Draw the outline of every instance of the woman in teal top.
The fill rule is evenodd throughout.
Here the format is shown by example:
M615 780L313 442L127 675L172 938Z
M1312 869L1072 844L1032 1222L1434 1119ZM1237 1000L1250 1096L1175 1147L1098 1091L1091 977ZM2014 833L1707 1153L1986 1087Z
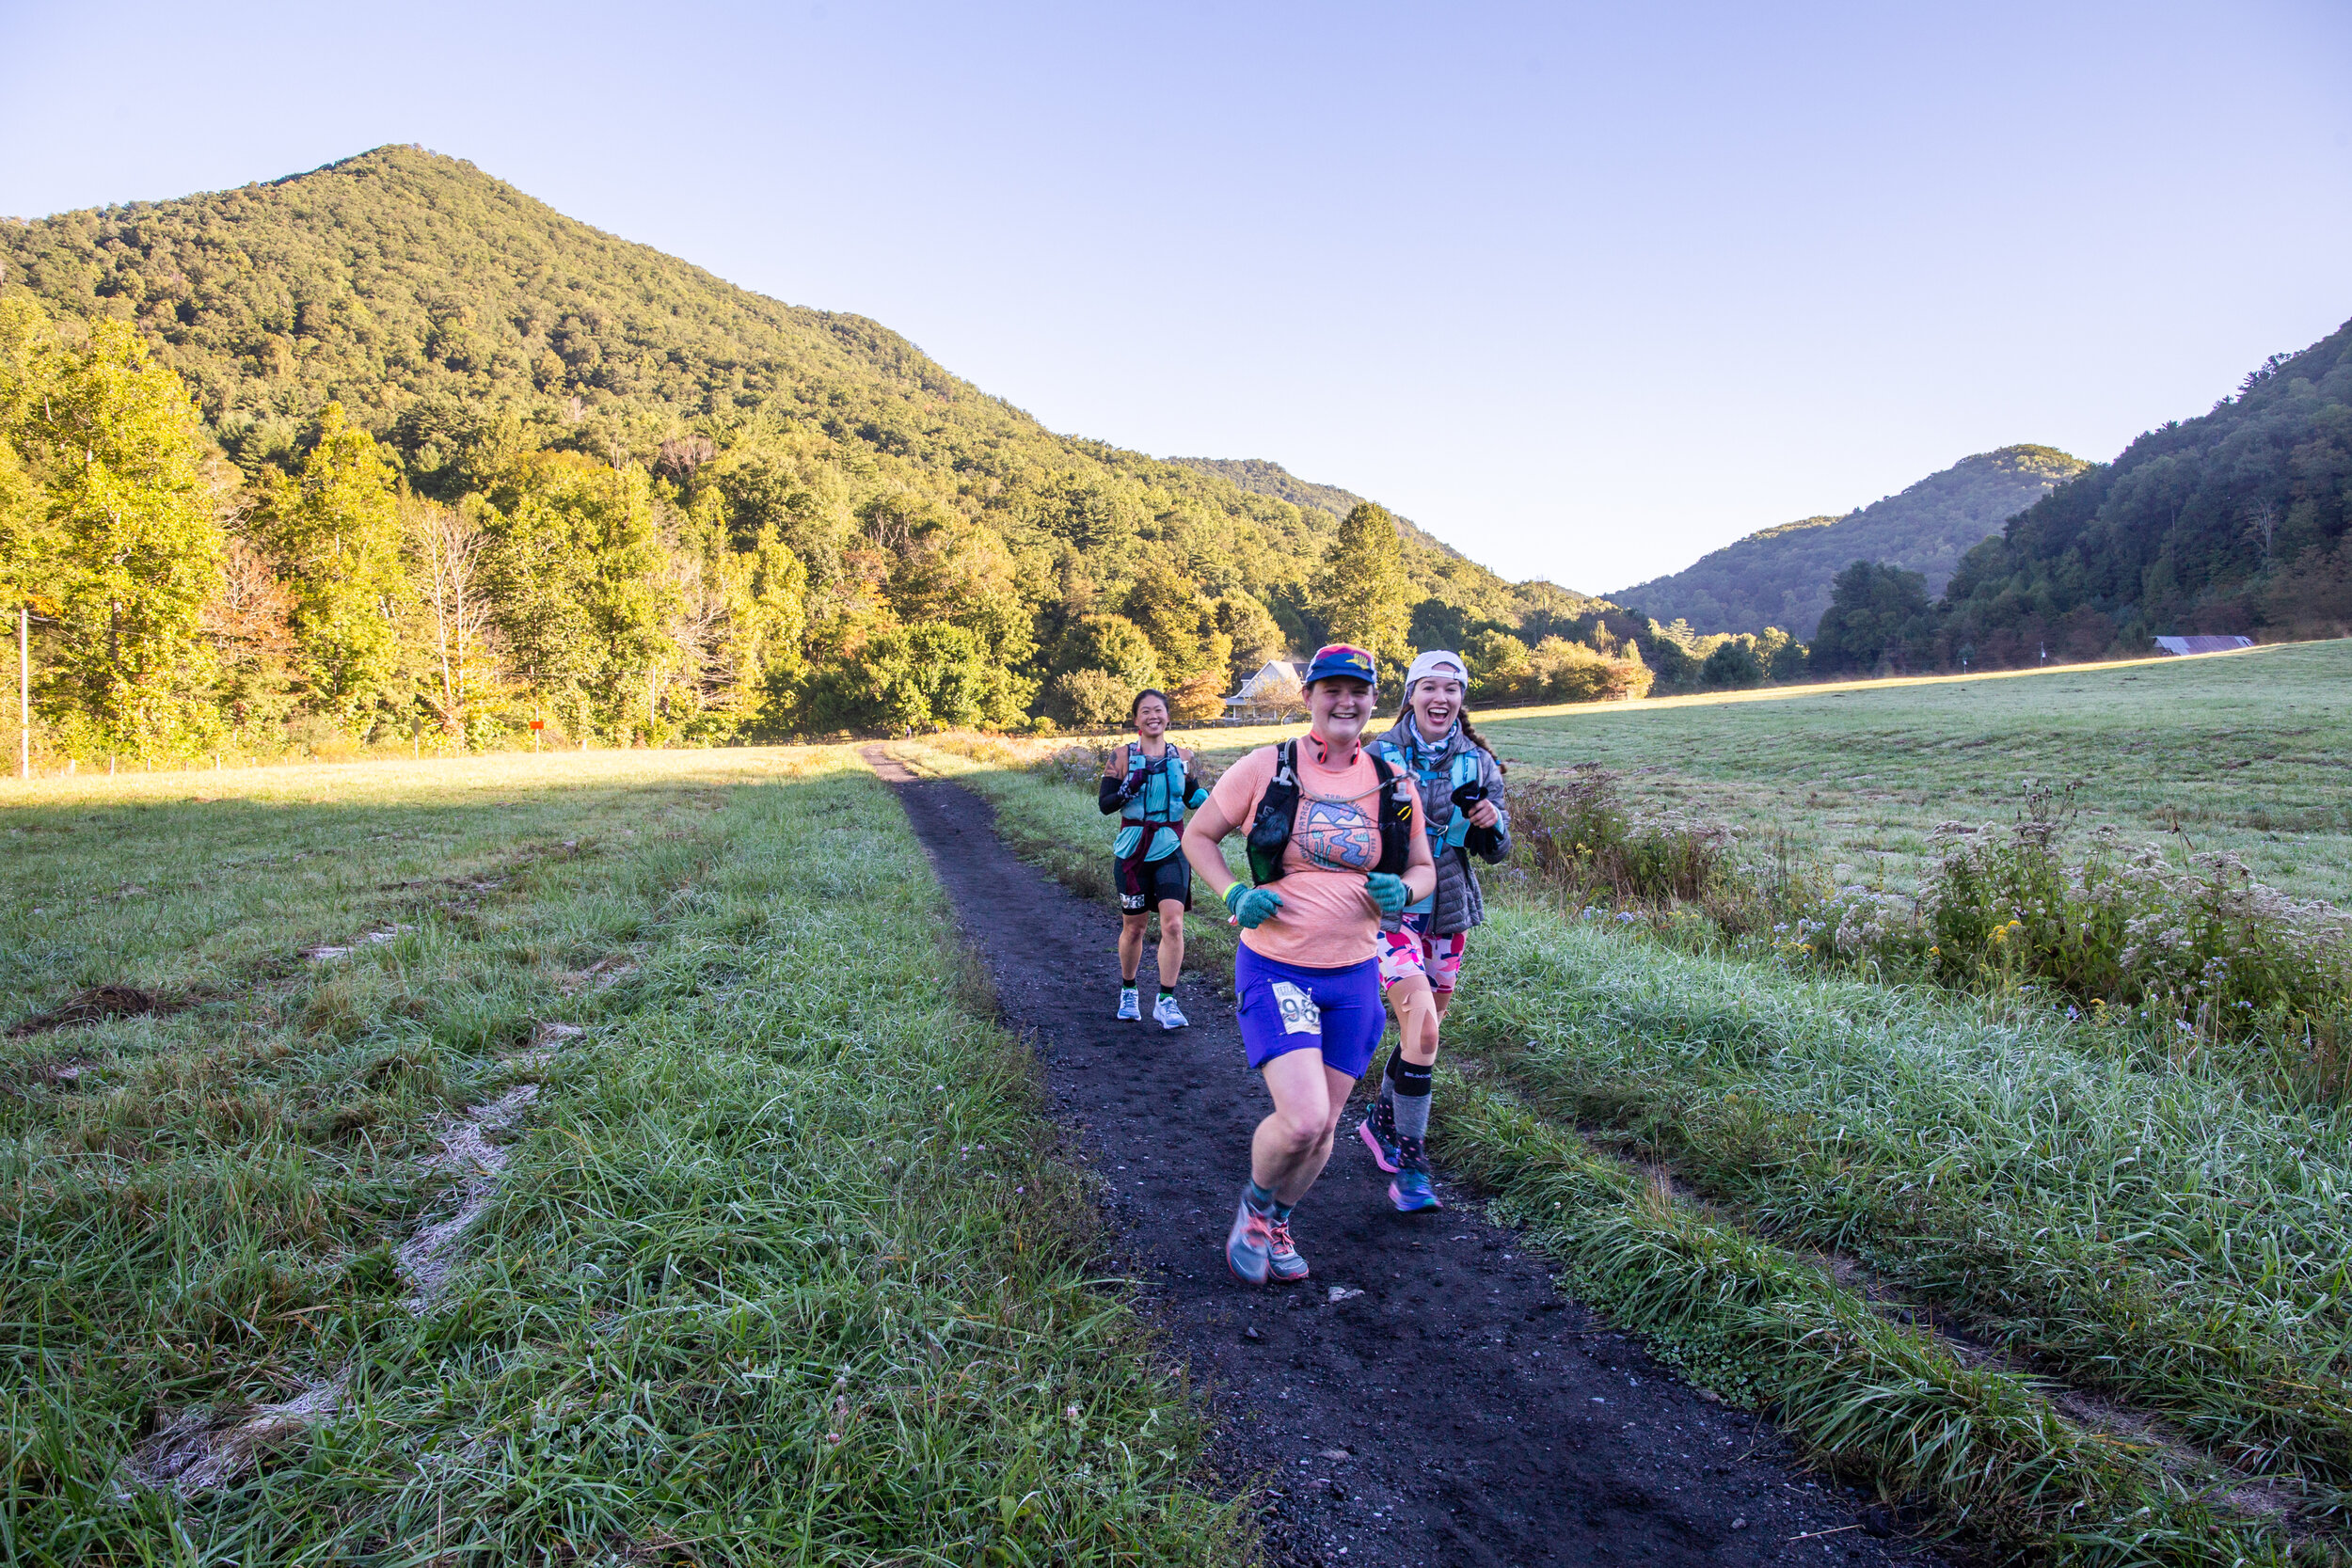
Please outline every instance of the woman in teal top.
M1188 1025L1173 993L1184 952L1183 920L1191 899L1190 870L1180 849L1184 815L1206 800L1208 792L1192 774L1190 754L1165 741L1170 713L1165 693L1147 689L1130 705L1137 738L1117 753L1101 782L1098 801L1101 812L1121 817L1113 850L1115 885L1119 891L1122 919L1118 949L1122 978L1118 1019L1137 1021L1141 1015L1136 986L1146 926L1152 911L1157 910L1159 991L1152 1016L1166 1030Z

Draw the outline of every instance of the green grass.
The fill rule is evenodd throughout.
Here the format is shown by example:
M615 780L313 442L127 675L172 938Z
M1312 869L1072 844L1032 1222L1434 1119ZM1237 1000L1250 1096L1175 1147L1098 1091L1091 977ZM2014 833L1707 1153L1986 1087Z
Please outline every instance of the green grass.
M2018 1001L1789 973L1770 959L1698 955L1563 913L1497 877L1454 1014L1435 1134L1440 1157L1488 1184L1566 1265L1577 1288L1725 1396L1771 1404L1822 1453L2051 1561L2226 1561L2236 1548L2330 1560L2352 1462L2351 1119L2338 1108L2288 1103L2202 1055L2180 1056ZM972 760L989 749L958 742L902 751L988 792L1015 840L1075 885L1100 890L1103 830L1089 791ZM1916 706L1952 700L1913 686L1864 692L1909 717L1820 715L1821 698L1666 707L1608 719L1625 737L1654 725L1651 752L1692 755L1692 732L1796 709L1858 746L1921 731ZM2153 673L2205 672L2251 726L2280 721L2246 697L2241 658ZM1600 719L1576 715L1491 725L1506 755ZM2043 1376L2123 1402L2119 1425L2070 1394L2057 1410ZM1992 1356L1919 1330L1922 1313L1962 1325ZM2128 1547L2118 1521L2143 1506L2161 1529ZM1652 1191L1637 1164L1671 1169L1688 1200ZM2069 673L2009 683L2058 696ZM2312 693L2282 679L2277 702L2290 710ZM2070 707L2043 726L2055 735L2087 720ZM2286 652L2343 659L2344 645Z
M15 958L6 1018L105 980L152 989L178 1007L0 1043L0 1341L8 1356L0 1557L23 1562L680 1560L728 1562L1139 1563L1241 1560L1248 1546L1234 1513L1192 1485L1200 1435L1189 1400L1116 1295L1089 1278L1090 1205L1048 1153L1030 1058L982 1017L962 957L940 945L937 893L894 799L846 756L768 751L223 776L246 800L196 804L154 779L14 797L0 819L40 851L7 865L11 918L52 921L45 957ZM126 1485L126 1462L154 1430L199 1410L216 1426L340 1377L342 1409L264 1450L257 1468L193 1496ZM453 1204L466 1177L434 1157L453 1117L529 1085L538 1095L507 1134L505 1168L445 1288L419 1313L395 1249ZM315 964L293 949L398 925L394 939Z

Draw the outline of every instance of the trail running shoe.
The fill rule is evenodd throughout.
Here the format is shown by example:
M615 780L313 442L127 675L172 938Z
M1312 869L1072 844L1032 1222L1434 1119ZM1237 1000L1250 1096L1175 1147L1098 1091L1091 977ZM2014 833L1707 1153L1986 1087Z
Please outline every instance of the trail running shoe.
M1295 1246L1287 1221L1269 1222L1268 1273L1277 1282L1294 1282L1306 1279L1310 1272L1308 1263Z
M1263 1285L1268 1277L1273 1231L1270 1216L1251 1209L1244 1193L1226 1246L1226 1257L1232 1271L1247 1284Z
M1139 1021L1141 1016L1137 990L1132 987L1121 990L1116 1019L1121 1021Z
M1444 1208L1432 1185L1423 1148L1419 1140L1403 1140L1399 1147L1400 1157L1395 1177L1388 1189L1394 1209L1401 1212L1412 1212Z
M1400 1168L1400 1150L1393 1126L1392 1105L1385 1100L1378 1100L1359 1123L1359 1133L1383 1173L1396 1174Z
M1188 1021L1172 994L1163 994L1155 1002L1152 1017L1165 1031L1188 1027Z

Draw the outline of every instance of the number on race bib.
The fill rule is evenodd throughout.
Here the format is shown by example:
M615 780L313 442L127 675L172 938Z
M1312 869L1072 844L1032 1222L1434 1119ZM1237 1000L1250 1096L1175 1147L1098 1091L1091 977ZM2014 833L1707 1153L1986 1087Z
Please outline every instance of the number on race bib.
M1277 981L1272 984L1271 990L1280 1009L1285 1034L1320 1034L1319 1009L1310 994L1295 984L1287 981Z

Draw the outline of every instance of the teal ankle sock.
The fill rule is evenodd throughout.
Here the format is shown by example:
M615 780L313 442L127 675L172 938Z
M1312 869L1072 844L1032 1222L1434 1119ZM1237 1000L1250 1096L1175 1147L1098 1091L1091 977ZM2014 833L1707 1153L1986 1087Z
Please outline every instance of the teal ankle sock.
M1295 1210L1295 1205L1277 1202L1271 1204L1267 1212L1271 1219L1278 1223L1287 1223Z
M1275 1196L1273 1192L1261 1186L1252 1178L1246 1190L1246 1200L1253 1211L1263 1213L1270 1212L1275 1206Z

